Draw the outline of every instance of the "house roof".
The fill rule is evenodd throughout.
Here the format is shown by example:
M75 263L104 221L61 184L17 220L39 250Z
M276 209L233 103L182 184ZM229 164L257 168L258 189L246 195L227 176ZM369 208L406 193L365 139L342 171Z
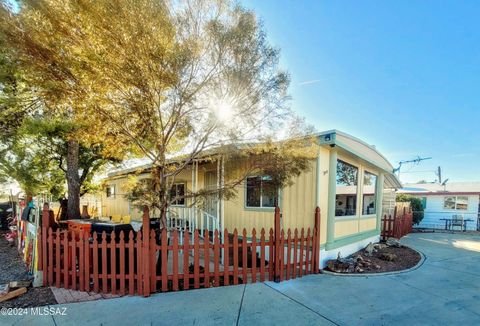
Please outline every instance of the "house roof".
M378 151L374 145L371 145L353 136L338 130L329 130L312 135L317 137L320 145L337 146L367 162L381 169L385 172L385 181L389 187L397 189L402 187L402 184L393 172L393 167L387 159ZM143 165L128 167L130 168L113 171L108 174L108 178L116 177L140 171L147 171L153 166L150 164L141 164ZM225 145L210 149L201 155L199 159L210 160L210 156L223 153L227 147L228 148L234 146L241 149L242 145ZM172 162L181 160L185 156L180 155L171 159Z
M457 195L480 194L480 181L475 182L448 182L444 185L437 183L415 184L405 184L403 188L398 191L398 193L412 194L435 195L444 195L448 194L453 195Z

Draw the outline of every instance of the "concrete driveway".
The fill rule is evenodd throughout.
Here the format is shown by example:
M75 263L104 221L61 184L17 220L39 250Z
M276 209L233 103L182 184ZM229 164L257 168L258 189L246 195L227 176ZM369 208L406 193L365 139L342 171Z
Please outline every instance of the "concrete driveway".
M234 286L154 295L150 298L132 297L64 305L67 316L34 316L12 317L0 316L0 325L116 325L262 325L284 324L293 325L450 325L456 324L467 325L480 324L480 235L438 233L408 235L402 241L424 253L426 258L422 266L411 272L386 276L362 277L342 277L327 275L315 275L277 284L273 283Z

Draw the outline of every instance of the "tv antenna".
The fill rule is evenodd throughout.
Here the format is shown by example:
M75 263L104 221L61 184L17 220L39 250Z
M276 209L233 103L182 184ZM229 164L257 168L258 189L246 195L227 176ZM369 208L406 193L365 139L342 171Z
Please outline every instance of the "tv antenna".
M425 157L423 158L419 156L416 156L418 157L412 160L407 160L401 161L399 162L399 166L392 171L395 173L397 173L398 178L400 179L401 167L405 164L413 164L417 165L422 161L432 159L432 157Z

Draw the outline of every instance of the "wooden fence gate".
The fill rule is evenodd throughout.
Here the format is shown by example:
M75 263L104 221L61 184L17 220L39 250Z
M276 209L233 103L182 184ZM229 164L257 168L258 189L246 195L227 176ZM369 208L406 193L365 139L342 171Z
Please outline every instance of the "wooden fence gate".
M413 218L413 214L412 210L404 207L399 214L396 207L394 211L394 215L385 215L382 219L382 224L381 239L384 241L390 237L393 237L399 239L412 231Z
M43 272L43 284L83 291L149 296L153 292L163 292L259 282L267 280L278 282L319 272L320 246L320 209L316 208L314 216L314 229L284 230L280 228L280 210L275 208L275 226L267 232L263 229L257 232L254 228L249 235L245 229L239 234L236 229L230 234L226 228L223 234L218 230L212 231L207 230L200 236L199 230L195 230L191 236L187 231L181 244L178 231L151 230L148 209L144 212L142 229L138 232L102 234L84 232L79 236L65 230L52 230L48 221L48 204L42 214L42 227L39 233L40 268Z

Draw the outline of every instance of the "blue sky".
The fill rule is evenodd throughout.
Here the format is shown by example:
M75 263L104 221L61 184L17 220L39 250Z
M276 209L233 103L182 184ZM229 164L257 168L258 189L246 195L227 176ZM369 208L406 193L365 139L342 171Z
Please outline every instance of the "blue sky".
M399 160L414 159L417 155L434 157L416 166L412 165L403 166L402 182L415 182L422 179L433 182L436 177L433 170L441 165L443 177L455 181L480 181L480 20L480 1L314 1L244 0L242 5L255 11L263 21L272 44L281 48L282 54L281 65L290 72L292 79L291 91L293 108L319 130L339 129L374 145L396 166Z

